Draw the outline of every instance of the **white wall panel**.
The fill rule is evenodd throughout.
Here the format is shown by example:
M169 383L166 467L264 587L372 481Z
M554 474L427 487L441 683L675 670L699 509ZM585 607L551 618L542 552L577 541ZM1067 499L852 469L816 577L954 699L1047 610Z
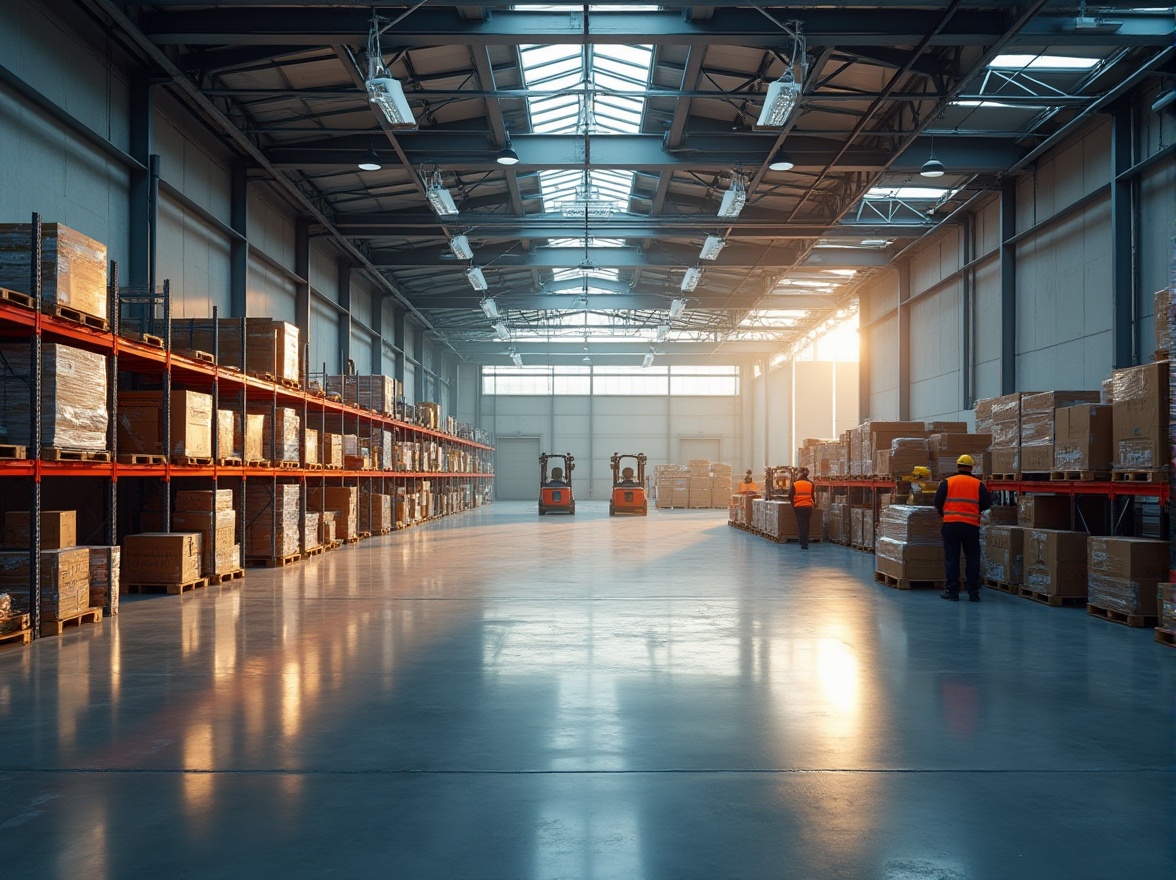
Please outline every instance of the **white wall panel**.
M999 196L991 199L979 207L974 216L975 255L980 256L997 252L1000 246L1000 201Z
M373 373L371 364L372 358L372 345L371 336L366 331L353 326L351 334L351 358L355 364L357 373L361 375Z
M896 353L898 349L898 325L897 314L893 314L868 329L869 339L867 347L869 362L870 385L869 390L870 412L861 414L863 418L894 420L898 418L898 362Z
M1141 211L1139 255L1141 294L1140 313L1145 317L1140 326L1141 355L1144 360L1150 359L1155 347L1154 310L1154 291L1176 283L1176 216L1176 161L1158 162L1142 176L1140 183Z
M260 316L271 317L293 323L295 319L295 288L293 282L286 275L271 268L268 263L252 258L249 265L247 281L247 315L252 316Z
M864 284L859 294L861 322L867 324L883 316L897 307L898 297L898 272L892 269L881 270L877 277Z
M1070 205L1104 185L1110 180L1110 121L1104 121L1067 142L1060 148L1049 153L1038 162L1035 171L1017 179L1016 201L1017 231L1025 230L1055 215Z
M249 216L247 226L247 234L251 244L256 247L273 260L290 269L294 268L295 222L289 210L272 199L259 193L258 189L250 188Z
M976 267L973 290L974 307L973 360L973 400L1000 395L1001 389L1001 373L1000 362L1002 331L1001 304L1001 283L1000 262L998 257L990 257Z
M211 317L213 306L218 306L220 316L229 316L230 296L230 247L221 233L207 224L199 217L183 209L164 196L160 200L158 215L158 251L157 284L162 285L165 279L170 281L173 318L194 318Z
M961 408L963 323L961 309L962 282L958 281L933 294L927 295L912 303L910 309L911 328L910 339L910 416L914 419L928 418L957 411Z
M335 374L340 372L341 367L338 334L339 330L338 313L333 307L312 297L310 319L309 364L313 365L312 369L320 369L325 361L328 373Z

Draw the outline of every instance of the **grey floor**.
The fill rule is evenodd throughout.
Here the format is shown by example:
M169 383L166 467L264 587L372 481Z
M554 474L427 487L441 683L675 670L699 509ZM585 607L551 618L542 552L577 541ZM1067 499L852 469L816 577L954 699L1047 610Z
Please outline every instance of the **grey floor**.
M986 590L982 605L948 604L929 592L898 592L872 582L872 557L838 546L778 546L726 526L724 511L653 511L644 519L609 519L603 503L582 502L576 517L536 517L533 503L503 503L358 545L284 570L250 570L245 581L175 597L128 597L119 616L0 656L0 875L14 878L501 878L505 880L739 878L1168 878L1176 876L1176 787L1173 767L1176 654L1143 632Z

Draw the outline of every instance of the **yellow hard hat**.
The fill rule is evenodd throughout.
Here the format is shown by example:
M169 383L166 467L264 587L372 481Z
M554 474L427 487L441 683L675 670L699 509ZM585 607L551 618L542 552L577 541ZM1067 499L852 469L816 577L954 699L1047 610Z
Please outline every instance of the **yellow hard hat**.
M956 465L972 467L975 463L972 457L967 454L962 454L957 460Z
M926 466L915 466L912 470L912 475L920 477L930 477L931 472Z

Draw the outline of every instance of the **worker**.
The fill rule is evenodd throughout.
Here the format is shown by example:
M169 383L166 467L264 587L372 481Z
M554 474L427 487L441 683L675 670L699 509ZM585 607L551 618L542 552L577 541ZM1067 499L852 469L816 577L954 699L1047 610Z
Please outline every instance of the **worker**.
M927 503L922 497L925 482L930 482L931 476L931 472L929 468L925 466L915 466L912 470L907 499L907 504L916 505Z
M634 471L632 467L626 467L622 469L621 474L622 479L619 485L623 487L635 487L639 485L634 478Z
M551 471L551 478L548 484L550 486L566 486L567 484L563 479L563 470L559 467L553 467Z
M800 549L808 550L810 525L814 504L814 485L809 479L809 469L801 466L796 479L792 482L789 497L797 521Z
M957 459L957 473L940 482L933 504L944 520L941 530L946 560L946 587L940 597L950 601L959 601L960 587L960 554L962 549L965 557L967 590L971 602L980 602L980 549L979 534L981 514L992 506L991 496L985 484L972 474L974 459L966 453Z
M750 469L748 469L745 474L739 487L739 492L742 494L751 494L756 492L756 485Z

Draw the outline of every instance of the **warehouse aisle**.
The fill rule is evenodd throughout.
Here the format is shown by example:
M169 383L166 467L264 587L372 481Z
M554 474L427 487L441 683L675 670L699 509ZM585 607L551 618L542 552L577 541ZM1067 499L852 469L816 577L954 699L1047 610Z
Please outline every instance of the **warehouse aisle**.
M24 649L0 651L0 828L4 835L3 875L24 878L500 878L504 880L742 878L1154 878L1175 876L1174 726L1176 655L1144 633L986 590L982 605L948 604L929 592L897 592L872 582L872 557L838 546L778 546L725 526L725 511L654 511L645 519L609 519L604 502L583 502L575 518L536 517L533 502L493 505L277 570L250 570L243 584L171 597L128 597L119 616Z

